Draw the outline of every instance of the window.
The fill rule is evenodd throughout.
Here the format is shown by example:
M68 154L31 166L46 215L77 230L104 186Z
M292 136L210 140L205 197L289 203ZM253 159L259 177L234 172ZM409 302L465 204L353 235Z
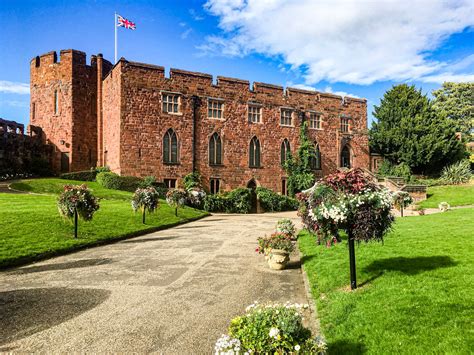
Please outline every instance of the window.
M342 150L341 153L341 162L340 166L345 168L349 168L351 167L350 156L350 151L347 145L345 145Z
M58 92L56 89L54 92L54 114L58 114L59 110L59 97Z
M261 121L261 107L256 105L250 105L249 103L248 108L248 121L252 123L260 123Z
M281 111L280 124L284 126L291 126L292 124L292 111L289 109L281 109Z
M288 194L287 187L287 179L285 178L284 177L281 181L281 191L282 195L286 195Z
M177 164L178 162L178 141L177 136L173 129L169 129L165 134L164 136L163 143L163 159L164 163L171 164Z
M285 138L281 144L280 161L282 166L283 165L284 165L286 161L289 157L291 155L290 144L288 140L286 139Z
M162 106L163 112L170 113L179 113L179 103L180 99L178 94L174 94L164 93L162 95Z
M223 117L223 108L224 106L223 101L214 99L209 99L208 102L208 118L222 119Z
M216 133L214 133L211 137L209 143L209 164L212 165L221 165L222 163L222 144L220 136Z
M320 170L321 168L321 155L320 151L319 146L318 144L315 144L313 151L310 158L310 166L312 170Z
M322 125L321 114L314 112L310 112L309 123L309 127L312 129L322 129Z
M249 167L260 167L260 143L257 137L253 137L250 142L249 153Z
M220 192L220 179L214 178L212 179L210 179L210 193L212 194L216 194Z
M167 188L176 188L176 181L178 180L174 179L164 179L164 183Z
M349 118L347 117L341 117L341 132L346 133L350 132L349 131Z

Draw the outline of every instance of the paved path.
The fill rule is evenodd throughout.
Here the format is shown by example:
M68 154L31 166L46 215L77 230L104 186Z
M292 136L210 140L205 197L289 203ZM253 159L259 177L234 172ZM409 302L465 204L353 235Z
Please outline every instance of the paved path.
M307 302L297 256L291 256L295 261L287 271L272 271L266 265L263 257L254 252L257 236L271 232L282 214L258 215L216 215L171 229L80 252L0 273L0 351L27 352L156 352L169 354L212 353L215 341L226 329L231 318L243 312L246 306L256 301ZM295 213L286 214L298 221Z

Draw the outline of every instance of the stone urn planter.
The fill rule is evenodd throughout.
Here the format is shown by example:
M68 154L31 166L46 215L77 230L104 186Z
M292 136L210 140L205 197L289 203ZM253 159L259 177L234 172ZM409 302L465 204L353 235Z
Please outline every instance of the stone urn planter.
M290 258L289 257L289 252L286 251L281 249L272 249L269 255L268 263L271 269L277 270L281 270L285 269L288 262Z
M269 248L265 248L264 251L265 260L268 262L270 258L271 249Z

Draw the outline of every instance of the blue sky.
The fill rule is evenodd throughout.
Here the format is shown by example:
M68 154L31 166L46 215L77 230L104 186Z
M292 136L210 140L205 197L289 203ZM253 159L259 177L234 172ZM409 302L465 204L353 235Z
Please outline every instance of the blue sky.
M15 1L3 0L0 5L0 17L3 23L0 38L0 117L25 123L29 121L29 62L34 56L50 51L72 48L84 51L89 55L101 53L112 62L114 54L114 10L137 24L136 32L119 28L119 55L131 60L172 67L282 85L309 88L368 99L370 120L373 105L378 103L386 90L397 83L413 83L427 93L439 87L443 81L474 81L474 1L458 0L447 2L432 0L389 1L323 0L275 0L143 1Z

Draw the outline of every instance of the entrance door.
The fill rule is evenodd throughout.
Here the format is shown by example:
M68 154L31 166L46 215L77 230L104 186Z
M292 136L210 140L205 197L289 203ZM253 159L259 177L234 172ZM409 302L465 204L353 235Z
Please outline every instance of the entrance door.
M69 172L69 152L62 152L61 155L61 173L65 173Z
M347 168L351 168L350 155L350 151L347 145L344 147L341 152L341 167Z
M251 189L251 209L250 213L257 213L257 200L256 189L257 185L255 181L253 179L249 181L247 185L247 188Z

